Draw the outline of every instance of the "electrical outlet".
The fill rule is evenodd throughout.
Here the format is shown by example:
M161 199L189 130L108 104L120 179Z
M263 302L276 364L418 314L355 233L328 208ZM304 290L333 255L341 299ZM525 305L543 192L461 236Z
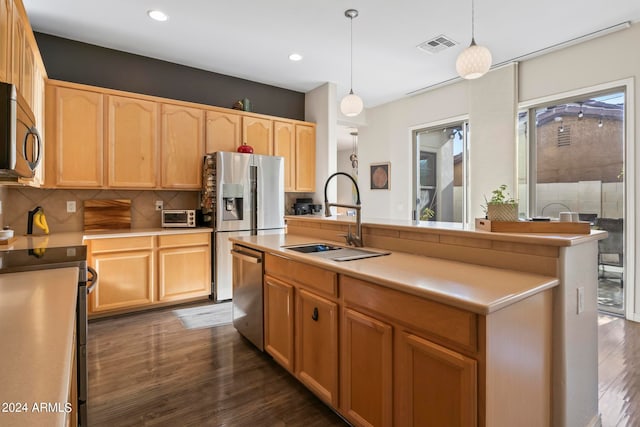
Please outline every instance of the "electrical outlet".
M155 201L155 210L157 211L161 211L163 208L163 202L162 200L159 200Z
M75 213L76 211L76 201L67 201L67 213Z
M578 287L577 290L577 314L581 314L584 310L584 287Z

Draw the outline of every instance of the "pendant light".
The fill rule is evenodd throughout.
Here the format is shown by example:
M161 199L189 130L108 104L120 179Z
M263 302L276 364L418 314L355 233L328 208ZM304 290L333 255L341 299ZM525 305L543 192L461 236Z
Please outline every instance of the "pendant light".
M354 9L347 9L344 13L346 17L350 19L351 25L351 53L350 58L351 62L350 79L350 93L341 100L340 107L341 112L346 116L351 117L357 116L363 109L363 102L361 98L353 92L353 19L358 16L358 11Z
M470 46L465 49L458 57L456 63L456 70L461 77L465 79L477 79L486 73L491 66L492 58L490 51L485 47L476 44L474 36L474 0L472 0L472 17L471 21L472 27L472 38Z

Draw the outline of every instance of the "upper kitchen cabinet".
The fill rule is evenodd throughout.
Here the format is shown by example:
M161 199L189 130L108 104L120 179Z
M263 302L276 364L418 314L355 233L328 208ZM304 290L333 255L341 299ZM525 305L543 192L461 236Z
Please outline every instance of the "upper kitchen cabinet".
M161 156L162 160L161 184L163 188L186 189L200 189L202 174L200 166L205 147L204 140L204 110L169 104L162 104Z
M106 129L108 153L108 186L114 188L153 188L157 186L157 145L159 130L159 107L157 103L145 100L118 96L107 96L108 119Z
M12 82L16 87L19 92L22 92L22 75L23 59L25 43L25 24L19 12L17 4L14 4L12 11L12 33L11 37L12 45L12 52L11 56L12 68Z
M315 161L316 153L315 149L316 137L316 128L312 125L304 125L296 124L296 156L295 158L296 164L295 168L296 172L296 191L307 192L315 192Z
M285 177L285 191L290 192L315 192L315 126L306 124L295 124L291 122L274 121L274 155L284 157Z
M274 137L274 155L284 157L284 171L285 191L288 192L296 191L295 170L296 163L295 138L294 124L287 122L273 121Z
M13 3L12 0L0 0L0 81L7 82L12 81L12 68L11 64L12 46L12 20L13 22L12 7Z
M206 142L205 153L211 153L220 151L235 152L238 146L242 144L242 116L237 114L214 111L206 111Z
M252 147L254 154L269 155L273 155L273 135L272 120L250 116L243 116L242 121L243 138L242 142Z
M47 186L75 188L95 188L103 186L103 95L97 92L48 84L46 88L46 127L47 131L46 146L47 155L46 162L46 180Z

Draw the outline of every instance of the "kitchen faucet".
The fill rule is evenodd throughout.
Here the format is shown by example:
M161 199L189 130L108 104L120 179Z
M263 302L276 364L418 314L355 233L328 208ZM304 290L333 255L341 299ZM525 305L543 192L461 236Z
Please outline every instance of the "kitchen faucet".
M344 236L348 245L359 247L363 246L361 219L361 204L358 184L352 176L344 172L336 172L328 177L325 183L324 193L325 215L327 217L331 216L330 208L333 206L338 207L351 208L356 210L356 228L357 226L356 234L351 234L351 225L348 226L348 234ZM343 175L349 178L355 186L357 197L356 205L351 205L335 203L328 203L327 191L329 180L338 175Z

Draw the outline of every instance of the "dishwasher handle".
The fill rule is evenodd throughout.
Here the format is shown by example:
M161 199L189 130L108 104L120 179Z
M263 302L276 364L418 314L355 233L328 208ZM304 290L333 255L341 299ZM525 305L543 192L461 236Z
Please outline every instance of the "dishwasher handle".
M237 258L243 261L255 264L258 264L262 262L262 257L256 257L234 249L235 250L231 250L231 252L232 256Z

